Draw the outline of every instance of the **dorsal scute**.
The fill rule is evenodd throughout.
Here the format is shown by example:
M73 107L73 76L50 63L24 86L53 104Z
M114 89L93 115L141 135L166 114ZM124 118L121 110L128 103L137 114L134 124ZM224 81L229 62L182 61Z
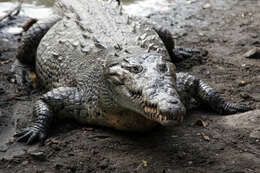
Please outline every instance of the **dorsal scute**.
M120 48L117 50L123 49L127 49L132 46L141 47L145 52L154 51L158 53L167 54L167 52L163 43L156 32L153 30L152 25L149 25L147 21L139 19L135 17L130 17L122 12L121 4L120 6L117 0L77 0L77 3L70 0L62 0L55 3L58 8L59 14L63 16L63 20L74 21L78 27L81 32L87 43L91 42L98 48L102 47L107 48L116 47Z

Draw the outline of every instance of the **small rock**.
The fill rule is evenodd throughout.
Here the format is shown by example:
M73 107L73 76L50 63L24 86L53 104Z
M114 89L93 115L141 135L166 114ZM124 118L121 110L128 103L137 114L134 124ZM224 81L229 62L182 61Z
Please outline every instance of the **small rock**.
M1 145L0 148L0 152L6 152L8 150L8 146L4 144L5 145Z
M13 144L15 142L15 138L13 137L12 137L8 140L8 144ZM1 112L0 111L0 113L1 113ZM1 116L1 115L0 114L0 116Z
M205 3L207 4L204 4L202 8L205 9L212 7L211 6L211 4L209 3Z
M241 86L245 86L247 83L247 81L241 80L238 85Z
M46 160L46 155L42 152L34 152L29 154L34 158L38 160Z
M15 83L17 81L13 78L11 78L10 81L11 83Z
M28 164L30 162L28 161L24 161L20 164L24 166Z
M198 35L202 37L207 36L203 33L202 32L198 33Z
M108 167L109 165L109 160L108 159L104 159L104 160L100 162L99 167L102 169L104 169Z
M54 169L62 169L60 168L64 167L64 165L57 163L57 165L56 163L54 167L56 168Z
M247 70L251 68L251 65L247 64L243 64L240 66Z
M260 139L260 129L258 129L254 130L254 131L250 133L250 137L253 138Z
M249 95L246 93L240 93L240 97L244 99L248 99L251 98L250 95Z
M253 48L244 54L243 57L251 59L260 59L260 49L255 47L256 48Z
M252 33L251 36L253 38L258 38L258 35L254 33Z

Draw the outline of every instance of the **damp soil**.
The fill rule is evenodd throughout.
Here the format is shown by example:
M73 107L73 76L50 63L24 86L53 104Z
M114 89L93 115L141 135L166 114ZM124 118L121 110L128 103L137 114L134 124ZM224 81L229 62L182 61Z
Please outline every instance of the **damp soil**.
M187 1L181 6L174 4L169 11L150 14L148 18L163 25L171 30L178 46L202 48L210 52L206 58L195 57L176 64L178 71L186 71L197 76L210 84L226 99L232 102L248 104L256 107L256 110L230 116L220 116L203 107L192 110L185 118L184 122L175 126L158 128L148 133L125 133L101 127L78 124L70 120L58 122L44 146L35 145L29 146L14 141L13 134L30 123L32 105L43 92L37 89L24 89L29 92L20 91L10 81L10 69L13 62L19 36L7 36L0 32L0 143L0 173L6 173L15 172L20 173L35 172L39 173L62 172L74 173L83 172L111 172L126 173L130 172L145 173L208 173L212 172L239 173L253 173L260 172L260 57L247 58L243 56L247 51L260 46L260 3L252 0L241 0L226 2L221 0L199 1Z

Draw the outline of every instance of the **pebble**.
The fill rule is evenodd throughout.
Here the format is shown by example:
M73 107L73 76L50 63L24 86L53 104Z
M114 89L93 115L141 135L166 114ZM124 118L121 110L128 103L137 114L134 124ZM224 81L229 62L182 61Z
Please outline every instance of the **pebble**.
M41 152L34 152L29 154L34 158L38 160L45 160L46 158L46 154L45 156L44 152L43 152L39 151Z
M20 164L24 166L28 164L30 162L28 161L24 161Z
M239 86L244 86L248 84L248 82L243 80L239 81L239 85L238 83Z
M257 129L251 132L249 136L250 136L250 138L260 139L260 128L258 129Z
M4 144L5 145L1 145L0 148L0 152L6 152L8 150L8 146Z
M206 9L211 7L211 4L209 3L207 3L203 5L203 9Z
M243 56L243 57L251 59L260 59L260 49L255 47L256 48L253 48L246 52Z
M244 99L249 99L250 97L251 96L246 93L240 93L240 97Z

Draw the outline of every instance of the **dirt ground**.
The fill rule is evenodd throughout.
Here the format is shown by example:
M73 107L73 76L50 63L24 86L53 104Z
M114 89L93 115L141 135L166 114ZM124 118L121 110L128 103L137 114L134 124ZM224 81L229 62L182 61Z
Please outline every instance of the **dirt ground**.
M206 81L220 92L223 97L233 102L249 104L258 109L246 113L229 116L220 116L203 108L193 110L185 119L184 123L173 127L161 128L156 129L152 132L143 134L125 133L95 126L83 126L71 121L63 121L54 128L50 137L44 146L33 145L29 146L15 142L12 135L28 124L31 116L31 105L42 92L37 90L25 94L21 93L9 82L10 76L9 70L13 61L16 48L15 40L6 43L6 39L0 37L0 162L0 173L7 173L13 172L22 173L33 172L37 173L64 172L72 173L89 172L111 172L126 173L130 172L145 173L209 173L213 172L228 173L253 173L260 172L260 57L254 59L244 58L243 54L255 47L260 47L260 3L256 0L234 0L227 2L220 0L192 0L181 4L177 3L171 6L172 11L152 14L149 18L169 28L176 39L176 44L188 47L197 47L208 50L209 54L205 59L192 58L177 64L178 71L187 71ZM204 122L206 126L200 125L195 122Z

